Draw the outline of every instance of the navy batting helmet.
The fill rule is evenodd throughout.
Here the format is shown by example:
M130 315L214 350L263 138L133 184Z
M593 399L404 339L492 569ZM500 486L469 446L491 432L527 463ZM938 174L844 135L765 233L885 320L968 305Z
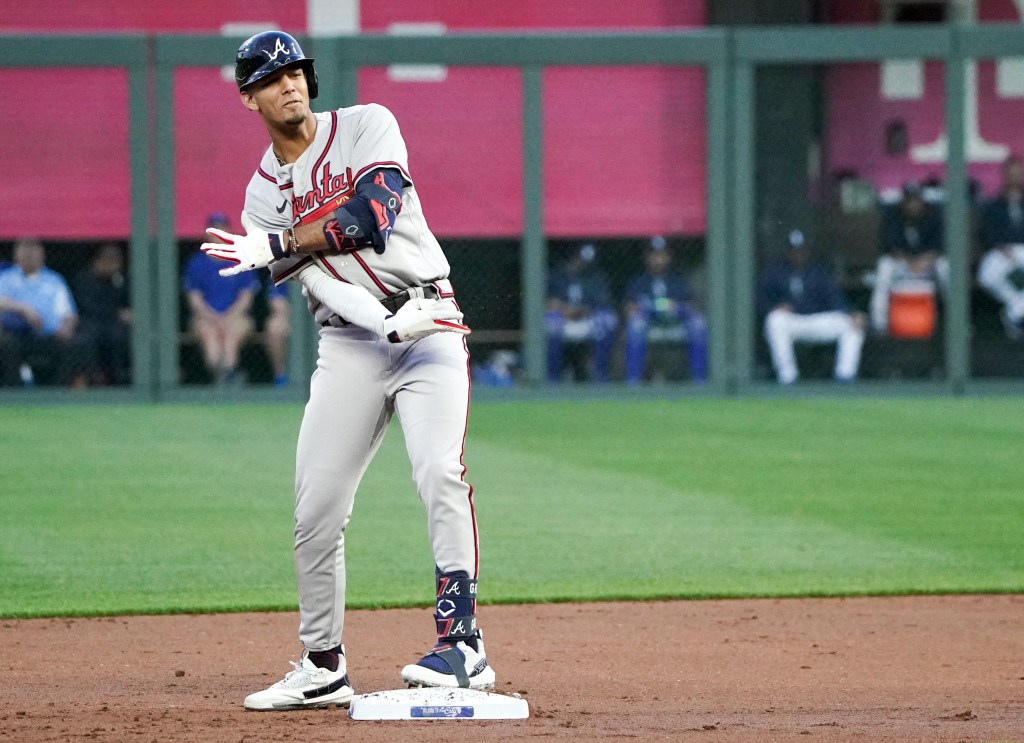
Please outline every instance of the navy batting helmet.
M295 38L288 34L280 31L268 31L254 35L242 44L236 55L235 76L239 91L282 68L296 64L301 66L305 74L310 98L317 98L318 82L312 59L305 56Z

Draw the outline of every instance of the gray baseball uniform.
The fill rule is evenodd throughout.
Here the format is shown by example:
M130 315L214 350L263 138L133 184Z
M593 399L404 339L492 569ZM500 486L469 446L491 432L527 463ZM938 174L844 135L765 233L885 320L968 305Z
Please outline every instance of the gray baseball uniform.
M223 276L270 266L276 283L297 280L321 329L318 360L298 440L296 466L295 548L303 657L281 681L245 697L244 707L253 710L286 710L349 705L354 697L342 643L345 605L345 535L358 486L394 414L399 414L419 496L425 507L435 566L437 643L415 663L404 666L401 677L409 685L493 689L495 679L476 622L478 543L472 488L465 482L463 455L470 395L469 354L463 336L470 331L455 301L443 252L428 228L408 169L406 148L393 115L380 105L364 105L314 115L308 107L320 88L315 68L294 37L279 30L258 33L242 43L236 55L235 78L243 106L260 115L272 141L247 189L241 235L209 227L210 241L200 245L204 253L224 261Z
M296 462L295 549L300 611L300 639L308 651L326 650L341 643L345 603L344 535L360 480L378 448L393 413L399 414L417 490L427 512L428 532L441 588L444 576L454 574L463 598L455 613L467 620L462 635L475 630L475 583L478 570L478 540L472 488L465 480L463 454L470 394L469 357L464 338L456 333L438 333L412 342L394 343L337 315L308 289L308 276L316 275L364 289L380 301L411 291L454 303L448 262L426 222L408 168L406 147L395 119L386 108L371 103L318 114L315 140L295 163L281 165L269 147L247 189L245 209L259 227L271 232L319 220L349 200L363 177L381 167L400 171L404 180L401 208L383 253L370 249L289 256L270 265L276 284L293 278L303 284L310 311L321 326L318 359L299 435ZM438 618L438 636L458 635L450 625ZM439 613L450 612L438 590Z

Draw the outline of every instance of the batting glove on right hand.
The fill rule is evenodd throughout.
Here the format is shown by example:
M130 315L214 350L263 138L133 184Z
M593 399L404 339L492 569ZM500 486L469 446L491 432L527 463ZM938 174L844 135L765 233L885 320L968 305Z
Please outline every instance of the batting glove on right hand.
M395 343L420 339L439 332L452 332L466 335L472 331L469 327L461 323L463 313L454 308L451 303L442 303L435 299L416 298L409 301L384 320L384 332L389 341Z
M218 271L221 276L229 276L245 271L264 267L287 254L287 241L281 233L273 232L268 233L257 226L247 213L242 211L241 222L246 231L246 235L235 235L216 228L208 228L207 233L223 242L220 243L202 243L201 250L208 255L235 264Z

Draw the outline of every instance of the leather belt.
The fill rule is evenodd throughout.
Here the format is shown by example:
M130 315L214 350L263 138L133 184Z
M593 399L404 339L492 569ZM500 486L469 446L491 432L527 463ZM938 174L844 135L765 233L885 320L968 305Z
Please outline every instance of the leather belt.
M433 286L429 286L416 287L394 294L382 300L381 304L393 314L412 298L422 298L435 299L439 297L439 291Z
M431 285L420 287L413 287L407 290L393 294L384 299L380 300L382 305L392 314L396 313L399 309L411 299L416 298L424 298L435 299L441 297L438 289ZM350 324L336 315L320 323L322 327L344 327Z

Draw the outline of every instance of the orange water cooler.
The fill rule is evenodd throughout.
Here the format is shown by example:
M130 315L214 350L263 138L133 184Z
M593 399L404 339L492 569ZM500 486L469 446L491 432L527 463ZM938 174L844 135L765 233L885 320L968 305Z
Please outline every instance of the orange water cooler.
M935 284L929 281L903 282L891 290L889 300L889 335L895 338L914 339L931 338L936 326L937 310Z

